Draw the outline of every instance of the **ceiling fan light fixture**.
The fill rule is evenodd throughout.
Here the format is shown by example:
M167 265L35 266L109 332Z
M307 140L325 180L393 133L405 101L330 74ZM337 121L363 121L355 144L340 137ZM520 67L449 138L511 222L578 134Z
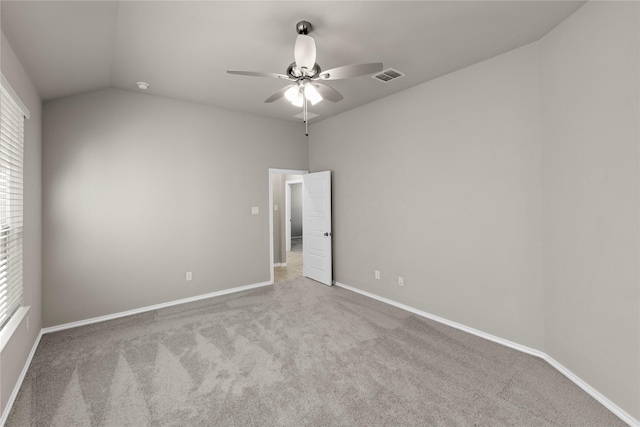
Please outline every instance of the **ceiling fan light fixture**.
M300 87L297 85L293 85L286 91L284 95L286 99L293 103L298 97L300 91Z
M302 107L304 103L304 97L302 93L303 92L298 92L297 96L296 97L292 102L292 106L293 105L297 107Z
M306 98L310 101L313 106L324 99L322 97L315 86L311 83L306 83L304 86L304 94Z

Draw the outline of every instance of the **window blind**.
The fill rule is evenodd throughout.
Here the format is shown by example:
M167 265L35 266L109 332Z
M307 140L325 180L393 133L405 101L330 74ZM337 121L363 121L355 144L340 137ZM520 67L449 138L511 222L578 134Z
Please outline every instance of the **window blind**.
M22 304L23 300L23 174L24 114L19 100L14 100L11 88L6 85L4 78L0 87L0 330Z

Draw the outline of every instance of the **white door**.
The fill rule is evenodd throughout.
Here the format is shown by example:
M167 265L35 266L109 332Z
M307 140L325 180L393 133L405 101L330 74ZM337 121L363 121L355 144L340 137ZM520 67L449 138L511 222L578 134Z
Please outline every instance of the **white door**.
M303 174L303 272L304 276L330 286L332 285L332 246L331 223L331 171Z

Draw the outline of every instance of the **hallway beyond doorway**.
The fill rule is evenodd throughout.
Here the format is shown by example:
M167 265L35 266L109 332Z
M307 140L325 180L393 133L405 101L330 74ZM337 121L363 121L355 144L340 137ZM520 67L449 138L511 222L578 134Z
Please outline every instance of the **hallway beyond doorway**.
M274 267L274 283L289 281L303 276L303 267L302 238L293 238L291 242L291 251L286 253L286 266L280 267Z

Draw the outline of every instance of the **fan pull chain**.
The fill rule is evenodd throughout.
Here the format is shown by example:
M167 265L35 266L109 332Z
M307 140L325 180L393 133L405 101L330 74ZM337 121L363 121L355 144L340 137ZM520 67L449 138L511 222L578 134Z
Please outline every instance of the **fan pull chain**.
M303 90L303 119L305 123L305 135L308 136L309 134L308 129L307 110L307 100Z

